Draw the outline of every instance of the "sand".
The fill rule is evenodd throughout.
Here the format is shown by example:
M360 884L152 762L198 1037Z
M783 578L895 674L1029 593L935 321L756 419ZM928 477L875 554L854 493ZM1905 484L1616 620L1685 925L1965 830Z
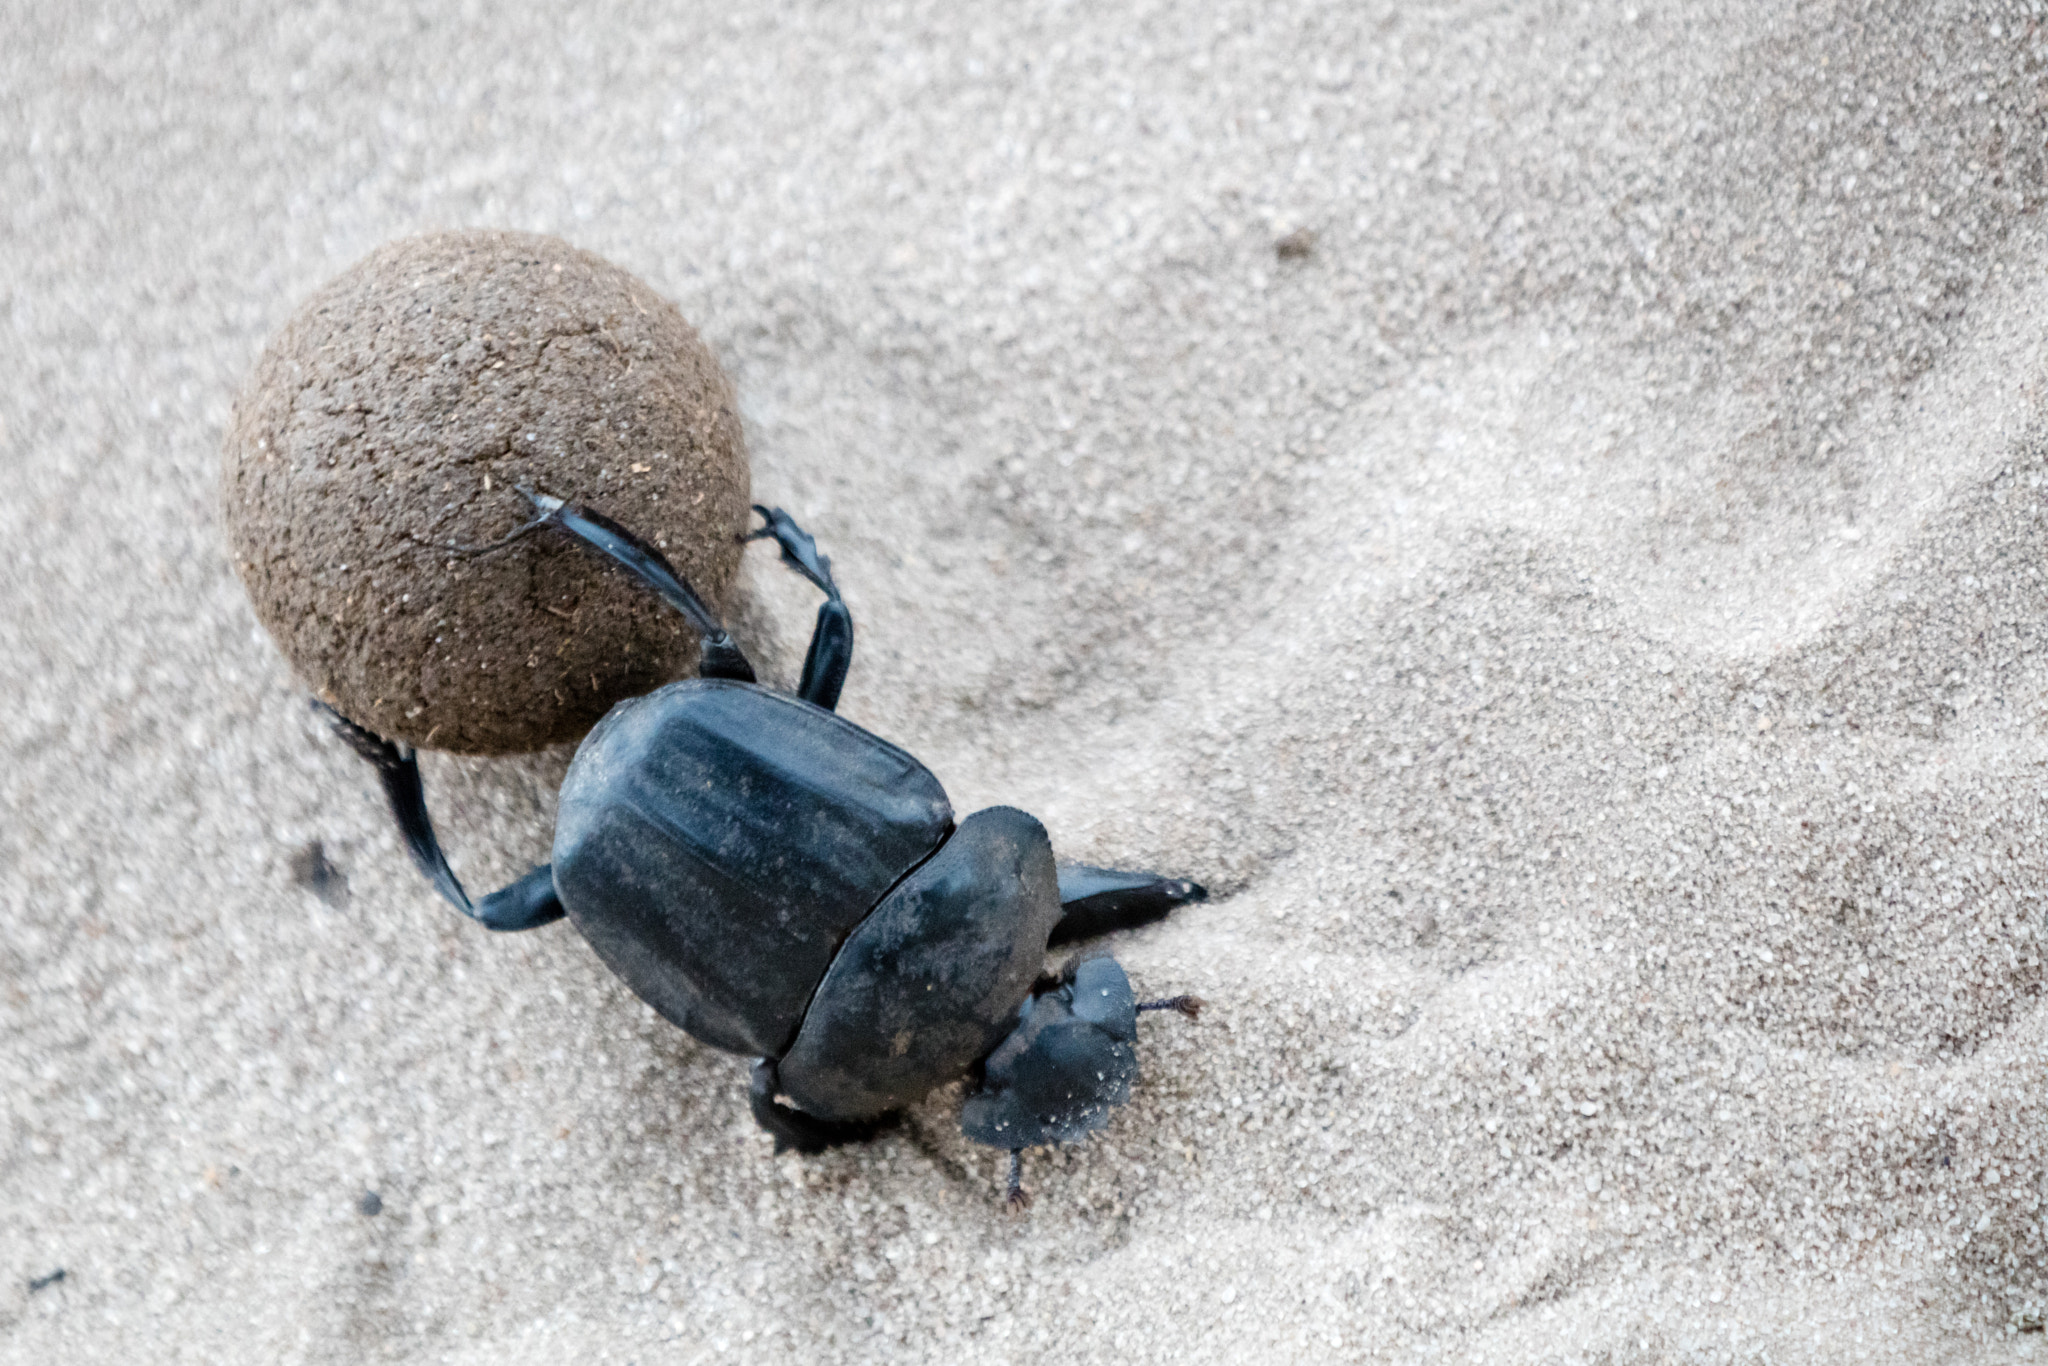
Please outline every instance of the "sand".
M2048 492L2047 35L2032 4L855 6L324 7L281 16L214 2L111 11L16 5L0 48L0 446L7 474L0 724L0 1082L0 1357L8 1361L1998 1361L2048 1358L2048 1008L2044 996ZM368 772L320 728L234 581L217 523L216 466L231 399L271 331L322 281L398 234L472 224L561 233L674 298L736 379L760 497L792 509L830 552L861 632L843 712L926 759L963 811L1003 801L1039 814L1063 856L1196 876L1216 897L1113 946L1143 992L1206 996L1203 1020L1146 1019L1138 1094L1103 1136L1028 1160L1029 1215L1004 1214L1000 1156L961 1139L944 1093L881 1142L819 1158L777 1157L746 1115L743 1065L662 1025L563 926L493 938L443 908L404 860ZM457 867L473 887L517 874L547 850L560 751L525 760L432 760L427 781ZM737 629L776 678L794 677L814 597L756 548Z

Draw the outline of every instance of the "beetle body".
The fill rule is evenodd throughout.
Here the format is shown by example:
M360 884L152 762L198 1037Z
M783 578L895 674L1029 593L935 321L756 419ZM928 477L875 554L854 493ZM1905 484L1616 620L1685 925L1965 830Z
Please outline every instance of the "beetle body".
M553 853L554 887L568 915L606 964L661 1015L713 1047L779 1060L781 1086L804 1112L828 1120L869 1119L914 1103L933 1087L959 1078L1009 1031L1038 974L1060 907L1052 847L1037 820L1005 807L974 814L958 828L939 782L911 756L829 711L751 683L696 678L618 704L582 744L562 789Z
M786 560L827 593L796 695L759 686L743 653L656 549L590 509L529 493L542 514L507 539L557 526L633 575L689 619L701 636L700 675L617 704L580 745L561 791L551 863L473 904L450 868L431 827L415 756L330 711L339 734L377 767L412 858L454 906L494 930L530 930L567 915L610 969L661 1015L710 1046L756 1057L749 1104L778 1147L811 1151L871 1136L884 1121L949 1081L971 1079L962 1125L970 1138L1012 1151L1011 1199L1022 1200L1015 1155L1028 1145L1075 1140L1103 1124L1137 1079L1136 1013L1153 1009L1198 1010L1192 996L1137 1004L1120 966L1101 956L1041 975L1049 945L1153 922L1204 891L1186 880L1057 864L1041 823L1012 807L987 808L957 823L940 782L911 755L833 712L852 654L852 624L824 556L784 512L760 508Z

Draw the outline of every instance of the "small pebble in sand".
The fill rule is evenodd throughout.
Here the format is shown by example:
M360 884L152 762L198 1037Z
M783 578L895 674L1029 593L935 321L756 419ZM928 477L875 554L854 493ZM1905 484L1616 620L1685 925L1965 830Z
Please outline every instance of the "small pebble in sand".
M1305 259L1313 254L1319 236L1312 228L1298 227L1275 241L1275 254L1280 261L1296 261Z
M289 862L289 871L293 883L311 892L332 909L346 905L349 899L349 886L347 876L327 858L324 843L316 838L295 851Z
M482 555L451 551L495 542L530 515L519 482L586 502L649 536L702 595L721 610L737 569L749 501L748 468L731 385L710 352L676 308L627 272L550 236L463 230L388 243L315 293L269 343L237 404L224 450L223 516L234 561L258 615L304 682L360 725L420 747L472 753L518 753L577 738L616 701L693 672L695 637L656 600L557 538L530 537Z

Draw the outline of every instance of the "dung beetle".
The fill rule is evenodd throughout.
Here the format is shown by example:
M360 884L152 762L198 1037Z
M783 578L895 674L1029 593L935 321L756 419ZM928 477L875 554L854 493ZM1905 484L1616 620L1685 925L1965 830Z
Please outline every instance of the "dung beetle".
M1009 1201L1022 1205L1021 1150L1077 1140L1105 1125L1138 1076L1136 1015L1169 1008L1194 1018L1202 1003L1190 995L1140 1003L1113 957L1082 957L1054 975L1041 972L1050 947L1156 921L1206 892L1187 880L1055 862L1045 828L1027 813L1003 806L976 812L957 824L939 781L912 756L834 712L852 657L853 621L816 541L780 509L755 507L786 563L824 593L796 694L766 689L718 619L654 546L590 508L522 487L537 515L492 546L450 549L481 554L550 528L614 563L681 613L700 636L699 675L616 704L579 745L560 793L551 862L474 903L450 869L430 822L415 754L318 704L342 738L377 769L411 858L452 906L494 931L530 930L567 915L605 964L660 1015L710 1046L752 1057L750 1109L777 1147L809 1153L870 1137L934 1088L967 1077L961 1127L970 1140L1010 1151Z

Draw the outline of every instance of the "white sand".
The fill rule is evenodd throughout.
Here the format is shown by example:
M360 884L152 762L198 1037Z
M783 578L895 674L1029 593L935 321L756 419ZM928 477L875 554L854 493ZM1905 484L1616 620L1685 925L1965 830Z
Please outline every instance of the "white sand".
M2048 657L2044 45L2037 4L1152 5L842 6L577 5L575 18L336 5L283 18L216 0L73 20L52 0L0 20L0 451L5 451L0 993L0 1355L13 1362L927 1360L1999 1361L2048 1358L2048 1006L2043 999ZM216 458L230 399L264 339L309 289L389 236L464 223L556 231L639 272L680 302L735 372L761 495L800 514L833 554L862 630L845 712L926 757L964 810L1005 800L1041 813L1065 856L1152 866L1208 880L1217 899L1115 946L1145 991L1199 990L1211 1016L1145 1024L1143 1087L1106 1136L1027 1164L1035 1210L1004 1216L999 1156L964 1142L941 1095L892 1138L820 1159L775 1158L745 1113L743 1068L652 1018L565 927L498 939L449 914L404 861L367 772L317 728L226 566L213 513ZM544 857L562 756L430 766L447 842L474 885ZM791 673L812 599L757 551L748 638ZM293 853L319 838L353 892L331 907L291 881ZM1276 238L1316 229L1309 259L1277 260Z

